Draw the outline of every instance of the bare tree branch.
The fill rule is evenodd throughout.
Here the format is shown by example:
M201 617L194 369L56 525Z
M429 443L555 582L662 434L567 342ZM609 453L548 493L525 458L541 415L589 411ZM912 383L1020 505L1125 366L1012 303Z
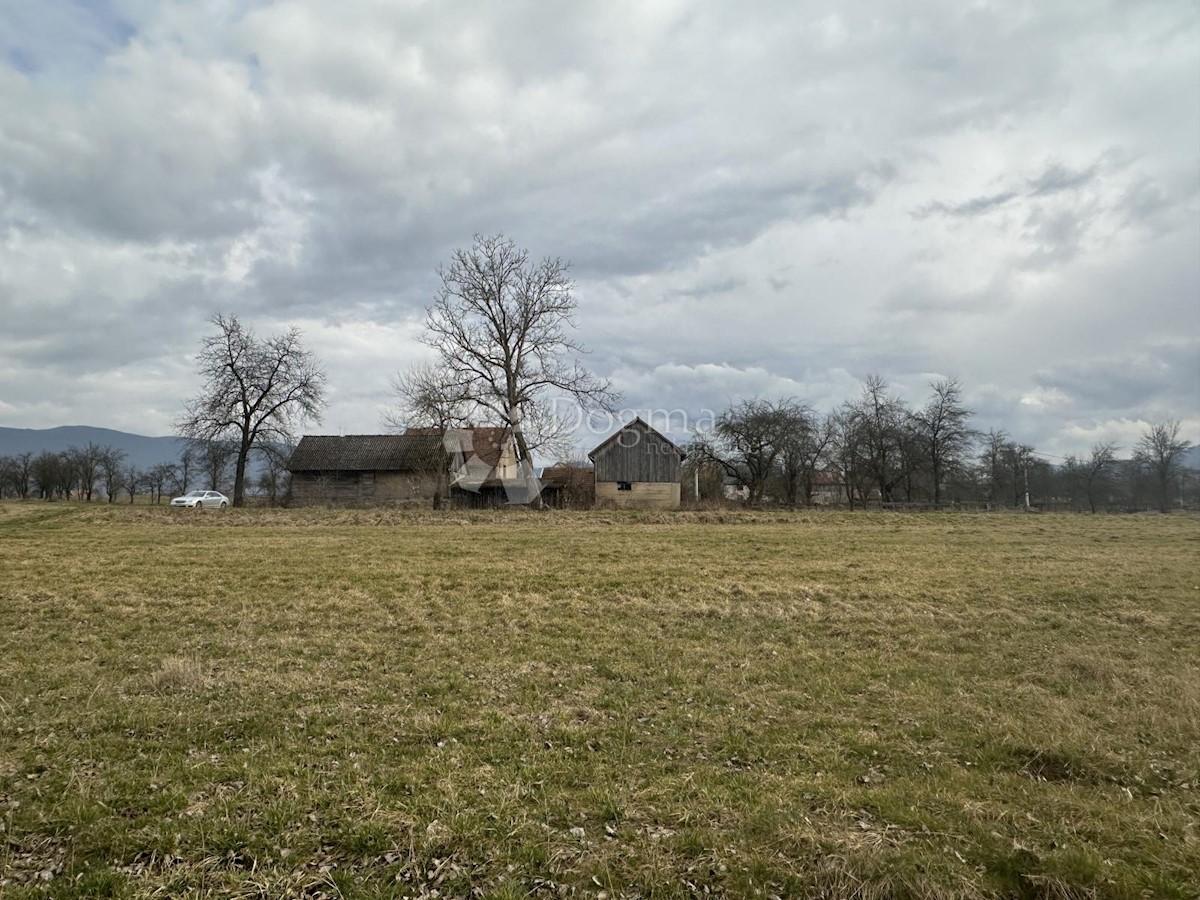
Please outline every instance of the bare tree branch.
M471 249L456 249L449 264L439 268L440 287L426 317L425 343L436 351L450 382L463 387L471 402L487 410L513 431L524 476L531 485L530 497L537 497L531 452L551 446L559 432L554 428L545 428L547 399L554 394L569 397L583 409L613 409L618 401L609 380L596 378L575 359L585 350L571 336L577 304L566 262L554 257L534 263L527 252L502 235L476 236Z
M236 454L233 502L236 507L244 504L245 474L250 452L263 443L289 443L295 441L295 429L307 420L319 421L323 408L326 377L313 354L302 346L298 328L260 341L236 317L217 314L212 320L219 333L205 338L197 358L199 372L205 382L200 394L186 403L184 416L176 423L176 432L185 437L207 443L232 440Z

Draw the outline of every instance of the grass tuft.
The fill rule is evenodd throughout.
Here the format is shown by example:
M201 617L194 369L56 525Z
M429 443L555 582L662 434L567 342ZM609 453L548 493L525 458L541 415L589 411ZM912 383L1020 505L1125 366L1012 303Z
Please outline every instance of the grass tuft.
M207 680L204 665L195 658L175 656L170 656L163 659L157 669L148 676L149 687L158 694L186 693L201 690Z

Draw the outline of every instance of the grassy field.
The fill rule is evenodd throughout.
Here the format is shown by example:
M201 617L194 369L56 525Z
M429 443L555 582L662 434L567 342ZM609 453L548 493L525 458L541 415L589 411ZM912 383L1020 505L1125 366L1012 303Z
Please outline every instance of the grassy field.
M241 511L193 513L151 508L0 503L0 892L5 896L485 896L1198 897L1200 888L1200 518L1023 515L422 513Z

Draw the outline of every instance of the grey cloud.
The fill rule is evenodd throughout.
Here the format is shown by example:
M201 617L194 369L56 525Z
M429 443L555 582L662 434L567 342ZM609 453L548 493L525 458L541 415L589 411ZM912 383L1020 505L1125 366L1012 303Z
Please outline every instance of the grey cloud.
M1177 416L1200 412L1200 339L1153 345L1142 351L1111 358L1095 359L1047 367L1034 373L1034 383L1042 387L1060 391L1069 397L1077 409L1100 417L1128 414L1148 419L1162 417L1174 409Z
M972 217L986 214L1008 205L1014 200L1047 198L1066 191L1076 191L1096 180L1101 167L1098 162L1083 169L1072 169L1059 163L1051 163L1040 173L1025 180L1024 190L1009 189L987 195L982 195L957 203L934 201L917 208L912 214L915 218L922 219L937 214L953 217Z
M1197 64L1163 35L1200 35L1193 4L1167 2L1103 10L1050 2L1022 15L934 0L898 14L892 4L863 0L827 12L788 2L738 11L696 3L471 4L450 14L425 4L223 3L216 7L115 0L106 5L10 4L0 15L0 30L12 34L0 78L0 306L6 325L4 396L24 397L20 424L38 426L49 416L136 421L140 403L150 432L166 429L161 411L188 393L188 364L207 315L220 308L256 321L305 320L330 352L340 427L374 429L389 370L419 350L399 339L433 294L436 266L477 233L505 232L534 253L570 258L581 298L580 334L596 370L618 374L637 398L700 408L748 391L792 389L832 403L873 370L919 390L924 372L949 371L994 389L995 410L1051 435L1056 415L1121 414L1196 400L1147 375L1136 390L1113 384L1108 401L1071 382L1071 366L1099 366L1114 341L1128 345L1130 360L1161 345L1194 298L1197 174L1196 104L1179 105L1179 84L1196 84ZM132 370L159 373L122 403L95 390L86 403L69 400L68 378L127 383ZM1072 396L1070 410L1032 413L1018 402L1030 388Z
M913 213L914 218L926 218L934 214L941 214L954 217L970 217L987 213L1010 202L1021 195L1015 191L1004 191L994 194L976 197L956 204L950 204L940 201L935 201L918 208Z
M1050 165L1040 174L1028 180L1029 197L1045 197L1065 191L1077 190L1093 181L1097 176L1100 166L1096 163L1083 169L1074 170L1064 165L1056 163Z

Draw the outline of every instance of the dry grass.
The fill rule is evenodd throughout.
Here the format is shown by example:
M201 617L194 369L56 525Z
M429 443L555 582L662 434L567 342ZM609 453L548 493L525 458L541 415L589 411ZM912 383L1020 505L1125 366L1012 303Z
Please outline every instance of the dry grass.
M0 890L14 896L607 896L1020 897L1197 896L1200 822L1200 521L1175 517L781 514L628 514L253 510L185 516L147 507L0 504Z

